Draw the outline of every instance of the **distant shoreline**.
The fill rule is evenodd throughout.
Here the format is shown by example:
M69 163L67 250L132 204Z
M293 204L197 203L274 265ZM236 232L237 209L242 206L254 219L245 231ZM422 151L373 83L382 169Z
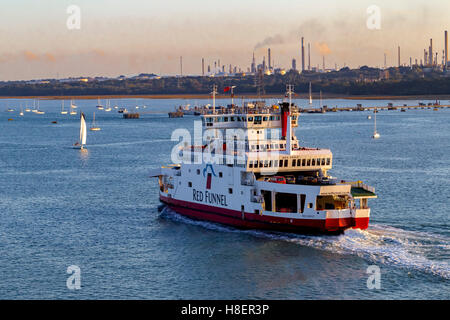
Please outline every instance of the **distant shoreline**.
M0 99L29 99L52 100L68 100L72 99L77 100L112 99L209 99L212 97L208 94L151 94L147 95L96 95L68 96L0 96ZM450 95L422 95L400 96L354 96L335 94L323 94L322 99L336 99L359 100L450 100ZM258 99L259 97L253 94L236 94L234 98L238 102L241 98L247 99ZM261 96L262 99L283 99L285 95L269 94ZM299 94L294 97L296 99L307 99L309 98L308 94ZM225 95L216 95L216 99L230 99L230 95ZM313 100L319 100L319 94L313 94Z

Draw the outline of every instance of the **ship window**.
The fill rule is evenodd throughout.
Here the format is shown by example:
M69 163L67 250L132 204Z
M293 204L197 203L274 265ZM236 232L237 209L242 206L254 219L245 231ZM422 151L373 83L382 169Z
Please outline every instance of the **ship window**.
M200 173L200 169L197 169L197 175L201 174Z
M232 194L233 193L233 189L231 188L228 189L229 194Z
M230 121L234 122L235 120L235 118L234 117L230 117Z
M188 187L192 187L192 182L188 182Z
M253 117L249 117L248 120L249 121L253 121Z
M331 163L331 159L329 158L327 158L327 165L328 167Z
M280 120L280 116L278 116L277 115L276 120Z
M294 158L292 161L292 167L295 167L296 165L296 161Z
M305 166L306 164L306 159L303 159L302 162L302 166Z
M228 122L228 117L224 117L224 122Z
M316 164L318 166L322 165L321 164L321 160L322 159L318 158Z
M264 201L263 207L264 211L272 211L272 200L271 191L262 190L261 193L263 197Z
M261 159L259 162L259 168L262 168L263 166L263 162Z
M267 168L268 166L268 160L265 160L264 163L264 167Z
M296 194L284 193L276 193L275 198L276 212L287 213L294 213L298 211L297 208L297 196Z
M222 178L223 177L223 173L221 172L219 172L219 177Z
M284 167L288 167L288 159L285 159L284 162Z
M307 165L308 167L311 166L311 159L307 159Z
M237 121L240 122L241 121L241 117L236 117Z
M313 203L308 203L307 208L313 208Z
M259 145L256 145L256 149L259 150Z
M253 168L253 161L249 161L249 168Z
M269 119L267 117L263 117L263 121L267 121Z
M301 165L301 159L298 159L297 162L297 166L300 167Z
M322 158L322 166L326 165L325 164L325 158Z
M278 160L274 160L274 167L278 167Z
M311 165L314 166L315 166L315 159L312 159Z
M299 195L300 197L300 213L303 213L304 211L306 196L305 194L301 194Z
M283 167L283 160L280 160L279 166L282 167Z

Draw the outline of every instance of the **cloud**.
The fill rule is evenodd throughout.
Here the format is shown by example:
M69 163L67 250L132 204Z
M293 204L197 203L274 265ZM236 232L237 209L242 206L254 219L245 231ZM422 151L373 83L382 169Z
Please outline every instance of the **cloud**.
M54 55L50 53L46 53L45 56L46 59L51 62L55 62L56 60L55 56Z
M323 57L331 53L331 51L329 47L326 43L322 42L318 43L315 44L315 45L317 49Z
M38 54L37 56L36 54L32 52L27 50L27 51L24 52L25 58L28 61L34 61L39 60Z

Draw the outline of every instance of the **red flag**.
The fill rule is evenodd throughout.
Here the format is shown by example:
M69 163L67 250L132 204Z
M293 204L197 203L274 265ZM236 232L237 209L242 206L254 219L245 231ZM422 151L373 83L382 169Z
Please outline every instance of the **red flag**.
M231 87L228 86L224 88L224 92L227 92L231 90Z

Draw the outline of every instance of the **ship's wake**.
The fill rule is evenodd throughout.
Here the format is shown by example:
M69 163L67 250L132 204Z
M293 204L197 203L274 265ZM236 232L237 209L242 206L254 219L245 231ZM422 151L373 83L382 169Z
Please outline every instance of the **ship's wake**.
M316 236L292 234L254 230L242 230L214 223L194 220L178 214L165 206L160 215L171 220L198 226L217 231L247 234L256 237L288 242L342 254L353 254L373 263L391 265L411 270L416 270L441 277L450 280L450 267L448 260L450 245L450 237L422 232L414 232L379 224L372 224L368 230L348 230L341 236Z

